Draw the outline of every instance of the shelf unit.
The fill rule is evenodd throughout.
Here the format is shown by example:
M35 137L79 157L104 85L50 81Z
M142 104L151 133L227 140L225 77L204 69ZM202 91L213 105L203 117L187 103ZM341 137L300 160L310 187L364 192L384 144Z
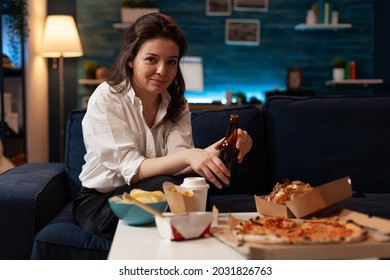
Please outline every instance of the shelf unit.
M115 23L112 25L114 29L127 29L130 25L130 23Z
M333 24L320 24L308 25L304 23L302 23L295 26L295 30L304 31L309 31L313 30L314 31L318 31L333 30L335 31L343 29L347 29L352 28L352 24L347 23Z
M336 86L337 85L362 85L366 87L369 85L380 84L384 83L382 79L357 79L351 80L351 79L349 80L342 80L340 81L330 80L326 82L326 85Z
M19 55L21 59L21 64L20 68L8 68L3 67L3 63L0 63L0 138L4 147L4 154L16 165L24 164L27 160L26 135L26 98L25 94L26 90L25 85L25 65L24 44L21 42ZM11 100L6 101L10 103L11 111L6 113L6 111L10 109L5 107L6 92L11 93ZM9 13L8 12L7 7L3 6L0 9L0 20ZM3 27L0 23L0 53L3 53L2 45L3 39Z

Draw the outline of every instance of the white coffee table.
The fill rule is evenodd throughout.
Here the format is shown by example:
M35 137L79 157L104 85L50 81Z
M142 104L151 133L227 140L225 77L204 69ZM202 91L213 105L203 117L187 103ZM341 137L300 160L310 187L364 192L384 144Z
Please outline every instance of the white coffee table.
M246 259L245 256L211 236L199 239L178 241L171 241L162 239L159 234L155 225L141 226L131 226L127 225L120 220L114 237L108 257L109 260L124 260L128 259L141 260L188 260L192 259L205 260L209 259L220 260L226 259L239 260ZM234 213L234 216L240 218L247 218L256 216L256 213ZM227 215L222 212L219 219L226 219Z

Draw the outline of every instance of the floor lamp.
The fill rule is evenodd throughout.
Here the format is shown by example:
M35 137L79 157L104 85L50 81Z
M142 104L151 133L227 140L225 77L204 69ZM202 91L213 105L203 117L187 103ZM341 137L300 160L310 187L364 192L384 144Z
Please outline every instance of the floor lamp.
M60 161L63 162L64 154L64 79L64 57L79 57L83 55L83 51L78 31L73 17L69 15L49 15L46 19L45 27L43 37L42 56L57 59L59 59L58 71L59 73L59 129L60 145L59 149L60 153ZM57 64L53 61L52 67L57 70Z

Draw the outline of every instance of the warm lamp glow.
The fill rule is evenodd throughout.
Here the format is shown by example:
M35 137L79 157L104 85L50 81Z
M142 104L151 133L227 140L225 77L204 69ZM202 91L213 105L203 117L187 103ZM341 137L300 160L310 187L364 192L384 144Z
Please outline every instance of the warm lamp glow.
M72 16L66 15L49 15L46 20L43 41L43 46L42 55L45 57L78 57L83 55L83 51L78 31L74 20Z
M60 162L63 162L64 156L64 101L64 58L69 57L78 57L83 55L83 51L78 31L73 17L69 15L48 15L46 21L43 38L43 43L42 56L46 57L59 58L59 65L58 69L59 79L59 118ZM57 65L53 63L53 69L57 69Z

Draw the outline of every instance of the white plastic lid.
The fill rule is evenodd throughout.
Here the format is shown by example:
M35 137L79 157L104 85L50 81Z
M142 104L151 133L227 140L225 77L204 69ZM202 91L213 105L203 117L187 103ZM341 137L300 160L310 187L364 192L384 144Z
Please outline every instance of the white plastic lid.
M187 179L186 177L181 185L180 185L181 187L193 190L199 190L207 188L209 188L209 184L207 184L206 180L202 177L187 177Z

